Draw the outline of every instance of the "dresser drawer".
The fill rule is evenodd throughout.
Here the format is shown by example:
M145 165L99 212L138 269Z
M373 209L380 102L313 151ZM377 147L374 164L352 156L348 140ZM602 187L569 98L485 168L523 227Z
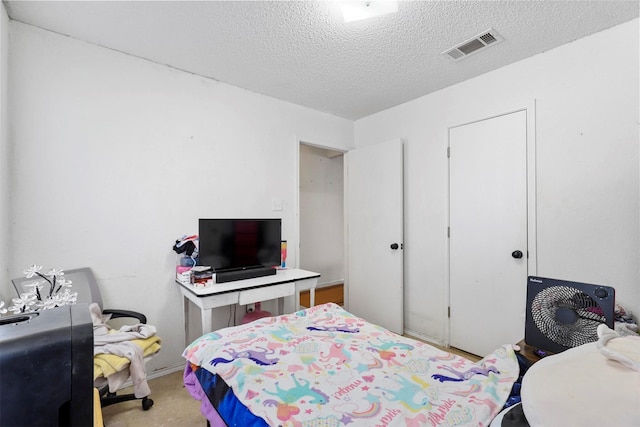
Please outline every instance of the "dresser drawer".
M295 283L291 282L290 283L268 286L240 291L238 297L238 305L245 305L277 298L294 295L295 291Z

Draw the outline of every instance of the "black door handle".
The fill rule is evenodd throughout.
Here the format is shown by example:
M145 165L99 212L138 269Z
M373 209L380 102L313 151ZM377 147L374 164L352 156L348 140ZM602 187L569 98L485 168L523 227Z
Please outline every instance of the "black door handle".
M512 254L511 254L513 258L519 259L523 257L523 253L519 250L515 250L517 251L512 252Z
M400 246L396 243L394 243L390 245L390 248L393 250L397 250L399 247Z

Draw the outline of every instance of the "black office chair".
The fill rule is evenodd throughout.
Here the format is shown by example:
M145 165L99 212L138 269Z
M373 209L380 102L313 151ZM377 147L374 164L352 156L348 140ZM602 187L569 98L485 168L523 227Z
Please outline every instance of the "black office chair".
M71 291L78 293L77 303L96 303L101 310L103 316L110 316L110 319L122 318L129 319L128 324L133 318L137 323L146 324L147 320L146 316L141 313L129 310L115 309L104 309L101 295L94 274L90 268L77 268L79 269L65 270L64 277L72 282ZM95 365L96 359L100 354L94 355L94 386L99 390L101 405L103 407L126 401L140 399L144 410L150 409L154 402L148 396L136 397L134 393L124 394L117 395L117 391L111 392L109 389L109 380L103 376L96 376L101 369ZM23 277L11 280L17 292L23 292L27 290L25 285L34 282L37 278L27 278ZM156 354L160 347L159 337L154 340L153 348L149 347L145 353L144 362L148 361L152 356ZM121 363L127 365L124 369L128 369L128 365L124 359Z

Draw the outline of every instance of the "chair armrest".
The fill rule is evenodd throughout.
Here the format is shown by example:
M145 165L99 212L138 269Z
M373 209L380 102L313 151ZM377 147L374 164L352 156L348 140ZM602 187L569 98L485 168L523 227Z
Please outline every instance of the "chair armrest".
M147 320L146 316L144 314L137 312L128 310L114 309L104 309L103 312L104 315L110 314L112 319L117 318L133 318L138 319L140 323L146 324Z

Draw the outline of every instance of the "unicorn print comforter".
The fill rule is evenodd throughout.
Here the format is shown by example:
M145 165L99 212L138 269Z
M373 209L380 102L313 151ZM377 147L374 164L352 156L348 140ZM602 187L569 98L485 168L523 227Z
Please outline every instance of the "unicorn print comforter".
M313 426L455 426L460 425L487 426L501 410L519 373L518 362L510 344L500 348L477 363L443 351L424 343L400 336L351 314L333 303L329 303L291 314L257 320L248 324L227 328L202 336L186 348L183 355L188 361L188 370L201 370L200 384L208 396L214 396L215 381L204 381L203 378L217 378L219 383L233 391L233 397L253 421L244 420L238 425L238 412L227 414L218 406L218 412L227 425Z

